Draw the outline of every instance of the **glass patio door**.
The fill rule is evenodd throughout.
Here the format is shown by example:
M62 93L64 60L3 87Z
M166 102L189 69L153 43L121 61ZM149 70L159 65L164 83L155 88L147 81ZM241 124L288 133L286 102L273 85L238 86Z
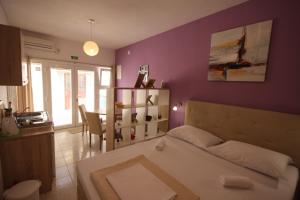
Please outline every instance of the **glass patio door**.
M51 67L50 69L51 99L51 108L52 119L55 127L65 127L74 125L73 120L73 92L72 69L70 68Z
M62 62L40 60L36 59L37 60L31 60L31 76L33 95L34 110L39 111L44 110L48 112L50 117L52 120L56 129L69 128L79 126L81 123L81 119L78 107L78 105L84 104L88 112L99 112L102 119L105 119L106 115L106 89L111 86L111 69L107 67L97 66L93 66L82 64L74 64Z
M77 115L76 120L76 125L77 125L82 122L81 121L81 117L78 108L79 105L85 105L87 111L90 112L95 112L96 109L95 106L96 99L94 98L96 97L95 92L95 69L79 68L76 69L77 88L77 92L76 103L77 101L76 110Z
M103 120L106 120L106 116L107 96L107 88L111 87L111 80L112 82L111 73L111 69L107 68L100 68L99 71L99 111L100 115Z

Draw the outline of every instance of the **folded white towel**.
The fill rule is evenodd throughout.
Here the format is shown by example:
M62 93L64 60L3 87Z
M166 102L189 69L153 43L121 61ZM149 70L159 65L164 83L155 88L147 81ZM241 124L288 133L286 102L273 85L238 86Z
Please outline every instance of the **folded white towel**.
M252 180L247 177L239 176L220 176L220 180L221 184L225 187L233 188L244 189L252 189L254 185L252 181Z
M153 174L150 171L140 164L136 164L129 167L112 173L107 175L106 178L114 190L122 200L174 200L177 194L172 189Z
M162 138L161 138L156 142L155 147L155 149L159 151L163 151L166 145L166 143L164 139Z

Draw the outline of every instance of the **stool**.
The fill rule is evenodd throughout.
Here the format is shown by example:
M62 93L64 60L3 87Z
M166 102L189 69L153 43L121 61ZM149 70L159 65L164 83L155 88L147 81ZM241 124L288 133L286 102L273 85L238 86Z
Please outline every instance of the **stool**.
M24 181L17 184L13 186L4 192L4 196L3 194L5 200L39 200L39 189L41 185L41 182L37 180L27 180L29 181Z

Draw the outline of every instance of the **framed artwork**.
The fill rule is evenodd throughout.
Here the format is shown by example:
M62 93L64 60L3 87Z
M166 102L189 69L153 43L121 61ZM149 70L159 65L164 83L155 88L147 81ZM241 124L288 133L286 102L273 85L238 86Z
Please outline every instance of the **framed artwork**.
M143 82L145 74L140 73L139 72L138 77L135 84L134 88L141 88L141 86L144 86Z
M139 68L139 74L144 74L145 75L144 78L143 82L148 82L149 74L149 65L141 65Z
M209 61L208 80L211 81L240 81L259 82L263 82L265 78L270 41L272 25L272 19L267 21L265 21L228 30L212 34L211 41L211 45Z

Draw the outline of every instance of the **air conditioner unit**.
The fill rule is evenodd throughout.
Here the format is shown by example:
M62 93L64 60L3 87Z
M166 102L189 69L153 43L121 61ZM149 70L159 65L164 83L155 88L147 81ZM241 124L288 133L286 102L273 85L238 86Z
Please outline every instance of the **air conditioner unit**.
M25 48L29 48L37 50L46 51L57 53L58 51L58 49L56 47L54 42L52 41L39 38L28 36L24 36L23 39Z

